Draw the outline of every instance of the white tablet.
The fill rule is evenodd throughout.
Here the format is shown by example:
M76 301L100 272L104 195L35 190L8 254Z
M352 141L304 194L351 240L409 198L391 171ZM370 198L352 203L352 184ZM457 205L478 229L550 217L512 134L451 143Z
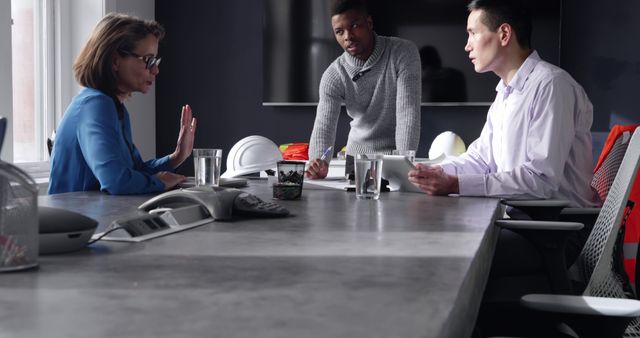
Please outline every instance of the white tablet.
M382 169L382 177L389 181L389 187L391 191L418 192L422 192L419 188L412 184L408 179L408 174L409 170L414 169L414 165L404 156L400 155L384 155Z
M391 191L420 192L424 192L408 180L408 171L416 167L404 156L400 155L384 155L383 160L382 173L382 177L389 181L389 187ZM416 159L416 163L426 164L430 165L439 163L443 161L445 157L441 155L437 158L433 159Z

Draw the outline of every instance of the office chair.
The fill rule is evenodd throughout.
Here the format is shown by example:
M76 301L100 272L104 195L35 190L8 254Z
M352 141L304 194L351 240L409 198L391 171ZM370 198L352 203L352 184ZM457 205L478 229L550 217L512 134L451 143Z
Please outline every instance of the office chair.
M506 276L493 276L484 293L480 322L484 325L491 328L495 325L491 317L520 310L519 301L522 295L529 293L544 293L571 294L582 287L567 279L565 275L567 267L575 261L577 255L581 250L589 235L601 208L566 208L567 203L556 200L549 201L539 200L533 201L515 201L511 205L516 205L523 210L527 211L531 219L551 221L576 222L555 224L551 228L557 230L539 231L527 228L521 229L509 229L527 239L539 252L543 263L544 269L526 274L516 273ZM627 132L622 134L614 140L611 151L601 161L595 172L591 185L604 202L629 145L631 133ZM550 206L552 210L543 210L545 205ZM584 224L585 230L577 231L584 227L578 222ZM562 227L566 231L557 231ZM503 224L497 221L497 225Z
M629 286L626 274L618 265L621 254L616 249L616 244L624 233L621 229L621 223L624 217L629 211L629 195L640 165L640 130L636 130L631 138L625 155L593 228L576 262L562 276L568 281L569 277L585 285L581 296L573 295L530 294L521 298L521 302L525 307L538 311L545 311L567 324L581 337L640 337L640 301L631 298L635 296ZM547 233L576 229L575 225L544 221L500 220L496 224L502 227L511 229L532 231L539 229Z
M525 214L531 219L540 220L551 220L574 221L584 223L586 227L590 228L595 222L600 208L568 208L569 201L561 200L506 200L502 202L508 206L517 208ZM596 193L601 201L605 200L611 185L614 179L629 144L632 132L627 131L618 134L614 128L610 133L609 139L615 134L618 135L613 143L610 151L603 149L599 162L594 171L594 175L590 184L592 188Z
M510 229L527 238L536 248L540 253L544 263L545 270L531 274L493 277L484 294L480 322L487 327L494 328L495 324L491 318L496 315L510 314L522 310L518 303L521 296L528 293L544 293L571 294L582 289L584 285L571 281L565 276L566 268L576 260L576 256L566 256L567 244L575 246L572 252L579 253L587 239L598 215L600 208L567 208L561 212L559 208L554 211L556 215L548 218L542 217L542 220L551 220L572 221L586 224L588 230L576 232L570 229L582 228L579 224L573 224L561 223L555 227L565 227L565 231L556 230L543 232L530 229ZM629 144L631 133L627 132L619 134L612 143L611 149L606 157L600 159L591 184L603 201L606 197L616 175ZM523 201L522 203L530 203L539 210L545 201ZM572 241L568 241L569 235L573 236ZM514 327L520 327L516 323Z
M7 123L7 119L4 117L0 117L0 152L2 149L3 144L5 133L6 133Z
M605 158L600 160L594 174L591 185L597 193L602 202L606 200L609 190L612 185L619 168L621 164L629 144L632 134L629 130L619 134L610 150ZM603 149L603 153L607 151L607 149Z
M569 208L560 200L535 200L531 201L506 201L505 204L518 207L518 209L524 211L531 219L545 221L577 222L584 224L584 230L573 234L574 239L571 245L578 246L573 252L579 252L586 241L597 219L601 208ZM571 292L571 285L566 283L565 279L556 277L565 270L566 263L573 263L574 257L569 257L570 261L565 263L565 249L570 232L558 232L552 236L546 235L540 236L540 232L520 230L521 234L531 240L534 245L541 251L547 264L547 271L552 292L559 293ZM592 178L591 186L601 201L605 201L629 145L632 133L626 131L618 134L610 150L603 149L603 157L606 152L606 157L600 160ZM549 250L553 247L557 250Z
M48 137L46 142L49 156L51 156L53 146L56 135L55 129L54 131L53 129L52 134L50 137Z

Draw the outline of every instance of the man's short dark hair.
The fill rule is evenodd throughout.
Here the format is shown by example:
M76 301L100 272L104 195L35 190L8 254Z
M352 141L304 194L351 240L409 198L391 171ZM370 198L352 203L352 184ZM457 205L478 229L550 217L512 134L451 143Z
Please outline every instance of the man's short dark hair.
M532 21L530 12L524 2L520 0L473 0L468 4L467 8L469 12L476 10L482 10L484 14L481 19L486 26L493 31L496 31L502 24L506 23L510 25L516 33L517 41L522 48L531 48Z
M368 9L367 4L365 0L334 0L331 7L331 16L341 14L350 10L355 10L364 14L368 15Z

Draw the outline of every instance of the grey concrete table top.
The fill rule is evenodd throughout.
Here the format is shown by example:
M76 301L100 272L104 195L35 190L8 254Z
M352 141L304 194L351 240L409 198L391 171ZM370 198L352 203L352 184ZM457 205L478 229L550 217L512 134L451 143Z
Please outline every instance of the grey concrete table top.
M302 200L278 202L291 211L291 217L271 219L245 219L228 222L215 222L187 231L141 243L99 242L82 251L69 254L40 256L38 270L0 274L0 337L439 337L469 337L487 277L497 235L493 222L499 208L498 199L437 197L411 193L383 193L378 201L356 201L354 194L338 191L304 190ZM67 208L98 219L102 229L115 219L137 214L136 206L151 196L111 196L97 192L41 196L40 205ZM264 199L270 199L271 193L264 182L252 181L246 189Z

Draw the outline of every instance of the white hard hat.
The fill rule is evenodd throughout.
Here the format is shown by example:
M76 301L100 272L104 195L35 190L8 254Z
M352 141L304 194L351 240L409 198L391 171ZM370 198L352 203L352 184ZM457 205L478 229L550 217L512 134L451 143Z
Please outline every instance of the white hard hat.
M428 155L430 159L434 159L442 155L449 156L456 156L461 154L465 152L466 148L464 143L462 139L456 134L450 131L445 131L437 136L433 141L429 150Z
M230 178L276 168L277 162L284 159L277 145L272 141L262 136L253 135L244 138L237 142L231 149L228 155L226 164L228 169L220 176L224 178Z

